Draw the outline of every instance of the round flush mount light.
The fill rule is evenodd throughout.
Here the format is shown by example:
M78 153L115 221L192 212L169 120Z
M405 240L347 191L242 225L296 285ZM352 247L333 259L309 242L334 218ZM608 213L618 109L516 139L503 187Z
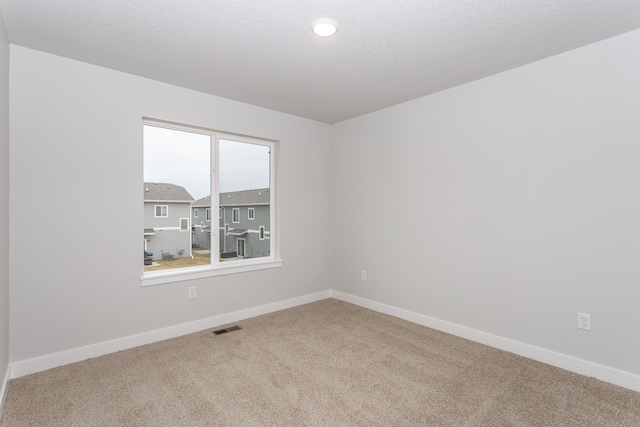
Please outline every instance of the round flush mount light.
M338 26L337 21L327 18L321 18L313 21L312 26L313 32L317 35L321 37L329 37L335 34L337 30Z

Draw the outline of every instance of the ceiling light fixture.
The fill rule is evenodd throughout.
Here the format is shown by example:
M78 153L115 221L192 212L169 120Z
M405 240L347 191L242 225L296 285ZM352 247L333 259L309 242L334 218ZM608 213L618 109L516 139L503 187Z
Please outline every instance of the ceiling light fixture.
M313 21L312 26L313 32L317 35L321 37L329 37L335 34L338 28L338 23L334 20L327 18L321 18Z

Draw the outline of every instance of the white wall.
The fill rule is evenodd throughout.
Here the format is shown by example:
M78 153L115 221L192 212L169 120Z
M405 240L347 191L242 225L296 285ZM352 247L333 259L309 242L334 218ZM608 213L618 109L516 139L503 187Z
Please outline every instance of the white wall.
M627 372L640 375L640 347L636 320L640 304L640 31L635 31L484 79L335 125L333 161L333 223L340 226L333 247L344 248L333 257L333 287L346 293ZM577 330L577 312L592 314L592 332ZM368 271L368 281L360 281L360 270Z
M330 202L330 151L331 126L78 62L12 45L11 50L11 256L11 362L20 361L308 294L327 289L330 277L329 234L312 232L326 223L326 207ZM280 211L282 268L142 288L139 279L143 270L140 254L142 239L142 116L280 140L280 151L277 186ZM187 287L197 285L197 300L187 300Z
M9 361L9 50L10 50L5 31L2 15L0 15L0 417L2 413L3 384Z

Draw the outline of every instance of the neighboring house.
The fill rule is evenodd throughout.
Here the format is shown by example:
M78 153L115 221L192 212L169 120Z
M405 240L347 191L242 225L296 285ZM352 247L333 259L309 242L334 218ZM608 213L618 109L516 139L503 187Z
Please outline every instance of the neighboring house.
M193 247L195 248L211 250L211 200L209 195L192 203L191 208L192 239Z
M219 237L221 258L225 259L237 257L244 258L266 257L270 255L270 188L220 193L218 217ZM209 196L192 203L193 242L195 247L206 249L210 249L211 229L211 201Z
M161 260L165 257L191 257L191 229L190 224L192 197L183 187L168 183L158 183L144 182L144 250L153 252L153 260Z
M245 258L265 257L270 255L270 188L248 190L224 193L220 194L219 226L220 232L220 253Z

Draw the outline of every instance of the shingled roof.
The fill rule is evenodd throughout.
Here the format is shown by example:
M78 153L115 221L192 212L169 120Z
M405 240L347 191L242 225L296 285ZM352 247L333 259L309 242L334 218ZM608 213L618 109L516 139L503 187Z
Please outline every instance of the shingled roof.
M259 189L247 190L223 193L220 194L220 205L223 206L246 205L270 205L270 189L268 188Z
M257 189L237 191L234 192L220 193L220 206L252 205L270 205L270 188L263 188L261 189ZM210 207L211 203L209 195L200 199L199 199L192 204L192 207Z
M208 196L202 197L204 198L199 199L192 203L192 207L210 207L211 205L210 197Z
M168 183L162 183L144 182L144 200L146 201L189 202L193 202L193 198L184 187Z

